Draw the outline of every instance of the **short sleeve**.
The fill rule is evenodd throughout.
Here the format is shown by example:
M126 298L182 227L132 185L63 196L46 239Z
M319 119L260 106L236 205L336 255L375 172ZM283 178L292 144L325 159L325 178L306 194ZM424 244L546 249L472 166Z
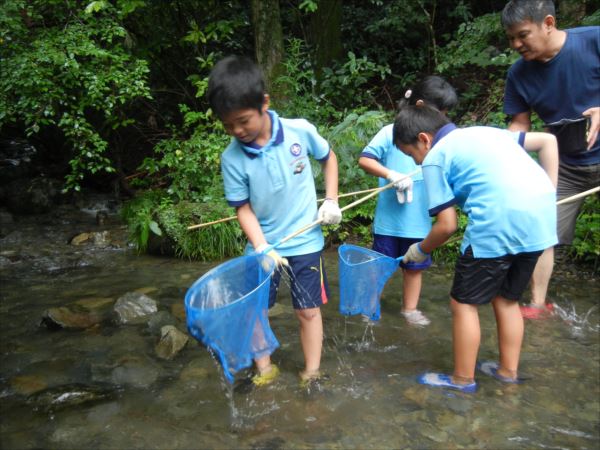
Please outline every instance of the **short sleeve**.
M503 111L508 115L514 115L520 113L529 111L530 109L529 105L523 96L518 91L516 77L516 69L514 65L509 71L506 82L504 96L504 102Z
M315 126L308 122L309 121L305 121L305 135L306 143L308 147L308 154L314 158L319 161L326 161L329 156L330 147L328 143L318 132Z
M231 207L241 206L249 201L249 194L248 181L246 176L241 169L239 164L237 164L229 158L228 158L224 152L221 162L221 167L224 184L225 197Z
M364 156L370 158L375 159L381 162L385 161L385 157L387 152L392 144L391 139L391 127L394 125L388 125L380 130L372 139L369 143L363 150L360 156Z
M442 167L438 165L424 165L422 169L425 182L428 200L429 201L428 208L430 216L435 216L441 211L457 203L457 201L445 175Z

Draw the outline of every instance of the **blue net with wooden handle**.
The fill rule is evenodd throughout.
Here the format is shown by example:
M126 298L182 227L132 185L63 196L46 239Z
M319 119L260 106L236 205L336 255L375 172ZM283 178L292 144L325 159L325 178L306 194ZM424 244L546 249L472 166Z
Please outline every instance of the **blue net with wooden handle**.
M252 365L254 359L269 355L280 345L270 327L268 319L268 304L270 283L275 267L273 259L264 254L253 254L235 258L212 269L196 281L187 292L185 298L186 322L190 334L214 352L222 366L226 379L233 383L235 372Z
M349 244L343 244L338 248L339 262L339 275L340 297L339 312L345 315L352 315L361 314L375 321L380 319L380 296L387 281L400 265L398 260L372 250Z

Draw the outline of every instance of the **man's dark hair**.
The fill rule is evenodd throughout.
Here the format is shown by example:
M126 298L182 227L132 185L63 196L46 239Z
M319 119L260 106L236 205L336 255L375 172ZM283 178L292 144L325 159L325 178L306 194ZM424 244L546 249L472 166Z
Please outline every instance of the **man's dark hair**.
M241 56L228 56L217 63L211 71L208 84L208 98L210 106L215 114L221 118L233 111L244 109L256 109L260 112L264 101L265 85L262 73L259 66L249 58Z
M555 7L553 1L547 0L510 0L505 6L502 12L501 19L502 26L506 29L510 28L522 22L527 21L537 24L541 24L546 16L550 15L555 17Z
M451 122L445 115L435 108L425 105L419 106L409 105L400 109L396 116L393 127L393 141L396 147L400 148L404 145L417 143L418 133L425 132L434 135L440 128Z
M399 102L399 108L409 105L415 105L418 100L422 100L428 105L436 108L441 111L442 110L448 111L454 108L458 102L458 98L455 89L444 79L435 75L426 76L411 92L407 92L407 97L403 99Z

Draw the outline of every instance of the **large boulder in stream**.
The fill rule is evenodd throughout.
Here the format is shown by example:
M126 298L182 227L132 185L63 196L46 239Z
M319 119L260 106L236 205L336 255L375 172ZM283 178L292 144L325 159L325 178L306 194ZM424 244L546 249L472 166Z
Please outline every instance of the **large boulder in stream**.
M51 329L67 328L68 329L86 329L98 324L111 318L114 299L110 298L91 298L85 299L59 307L50 308L43 313L41 324L46 326Z

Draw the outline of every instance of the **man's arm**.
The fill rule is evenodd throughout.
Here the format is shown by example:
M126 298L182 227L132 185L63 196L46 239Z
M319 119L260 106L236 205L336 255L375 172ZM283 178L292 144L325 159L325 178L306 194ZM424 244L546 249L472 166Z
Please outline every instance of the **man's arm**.
M509 124L508 129L511 131L517 131L528 132L531 128L531 113L528 111L513 115Z

